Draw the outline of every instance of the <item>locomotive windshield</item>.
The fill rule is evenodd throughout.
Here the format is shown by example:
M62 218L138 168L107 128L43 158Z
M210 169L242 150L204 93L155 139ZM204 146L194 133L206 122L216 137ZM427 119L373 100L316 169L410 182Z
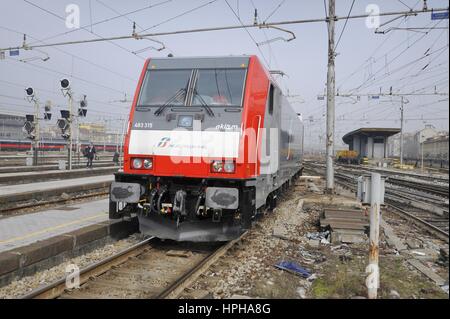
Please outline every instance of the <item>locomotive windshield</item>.
M202 105L202 100L211 106L242 106L242 98L246 71L241 69L211 69L209 70L199 70L192 105Z
M242 106L242 99L246 73L246 69L205 69L195 70L187 69L169 70L149 70L147 73L141 89L138 106L161 106L165 105L176 106Z
M154 105L162 105L168 103L181 106L185 104L185 99L188 86L192 71L190 70L153 70L147 73L141 91L139 102L139 106Z

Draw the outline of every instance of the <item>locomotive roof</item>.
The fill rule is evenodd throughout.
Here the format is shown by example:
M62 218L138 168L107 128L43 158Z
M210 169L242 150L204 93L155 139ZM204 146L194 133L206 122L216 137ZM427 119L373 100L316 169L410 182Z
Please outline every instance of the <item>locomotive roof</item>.
M248 67L250 56L222 56L220 57L177 57L155 58L151 58L148 68L151 69L181 69L188 68L186 69L195 68L239 68Z

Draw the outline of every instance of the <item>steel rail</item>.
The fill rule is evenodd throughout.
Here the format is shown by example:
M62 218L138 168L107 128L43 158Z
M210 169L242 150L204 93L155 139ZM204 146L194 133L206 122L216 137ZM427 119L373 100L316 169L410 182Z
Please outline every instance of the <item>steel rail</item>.
M449 233L416 216L412 214L407 212L401 208L397 206L398 202L389 196L385 196L385 200L388 204L388 207L392 208L391 211L411 221L418 226L434 235L443 240L447 243L449 243ZM349 182L350 176L340 174L336 174L336 183L348 188L354 192L356 191L356 186L352 183ZM317 166L313 164L313 166Z
M92 277L96 277L125 262L129 259L137 256L151 249L148 244L156 237L150 237L114 255L93 264L81 270L80 271L80 285L81 285L89 281ZM66 278L62 278L58 280L42 287L36 289L27 294L22 296L21 299L55 299L67 291Z
M401 215L414 222L416 225L425 229L434 235L435 235L446 242L447 243L449 243L449 233L439 228L412 214L407 212L401 208L391 203L390 202L389 207L396 211Z
M197 280L201 274L205 272L209 267L225 254L231 248L245 237L248 232L244 232L241 236L221 246L214 250L197 263L191 268L157 294L150 297L160 299L175 298L184 291L185 288ZM109 271L115 267L124 263L131 258L136 257L152 249L148 244L157 237L151 237L116 254L93 264L81 270L79 275L80 281L80 286L86 283L93 278L98 277ZM40 287L21 297L21 299L55 299L62 295L69 290L66 284L66 278L62 278L42 287Z
M248 231L245 231L242 235L235 239L220 247L202 260L196 265L157 295L155 299L161 299L176 298L185 288L191 284L203 273L215 262L220 258L231 248L236 244L241 241L247 235Z

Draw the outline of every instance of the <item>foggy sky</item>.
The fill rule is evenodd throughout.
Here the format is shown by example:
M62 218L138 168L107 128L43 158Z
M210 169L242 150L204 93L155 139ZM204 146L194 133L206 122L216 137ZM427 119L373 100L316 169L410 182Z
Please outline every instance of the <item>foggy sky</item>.
M86 93L89 101L89 113L85 121L108 121L111 127L117 127L119 118L128 116L130 102L120 103L126 93L128 101L132 99L145 58L165 56L171 52L176 56L211 56L257 54L270 69L284 71L286 76L276 78L287 95L288 89L295 109L303 114L306 121L312 115L312 122L307 122L306 145L317 144L325 129L325 101L319 101L316 96L324 93L327 67L327 25L322 22L317 23L283 26L296 34L296 39L289 42L280 40L260 46L263 56L245 30L222 31L157 37L167 48L161 51L150 49L138 54L131 52L159 44L146 40L128 40L45 48L40 50L20 51L20 55L11 57L5 52L6 58L0 61L0 111L8 110L23 114L31 112L32 106L24 98L24 87L33 86L40 101L52 100L55 115L60 108L66 108L67 102L59 90L59 80L64 77L70 78L76 99ZM374 30L367 28L364 19L349 20L337 49L336 65L337 87L340 93L366 94L381 91L387 92L391 86L397 92L434 92L436 86L438 92L448 92L448 20L432 21L428 12L419 16L399 19L384 27L437 27L427 33L398 30L383 34L374 34ZM167 2L163 0L143 1L91 0L56 1L49 0L2 1L0 13L0 48L21 45L25 32L28 44L69 31L65 25L65 6L71 3L78 4L81 11L81 26L87 25L153 4ZM132 21L137 22L137 31L150 28L147 32L157 32L240 24L224 0L218 0L186 15L161 24L165 20L214 0L173 0L124 17L49 39L47 43L132 34ZM337 144L342 143L340 137L349 131L362 127L400 127L399 97L376 100L337 97L336 122ZM267 21L321 18L325 16L323 1L313 0L227 0L245 24L253 23L254 5L258 10L258 19L263 22L281 2L280 8ZM439 129L448 130L448 96L411 96L405 108L405 131L413 131L431 123ZM378 4L382 12L409 9L396 0L357 0L351 14L362 14L369 3ZM249 29L257 43L281 37L288 38L289 34L274 30ZM337 16L347 16L352 0L337 0ZM428 0L428 7L448 7L448 0ZM402 0L407 6L421 8L423 1ZM336 41L344 25L344 20L337 22ZM371 75L376 76L364 86L356 90ZM52 13L41 10L29 3L33 3ZM34 59L24 63L18 59ZM393 18L381 18L383 23ZM49 56L48 62L40 60Z

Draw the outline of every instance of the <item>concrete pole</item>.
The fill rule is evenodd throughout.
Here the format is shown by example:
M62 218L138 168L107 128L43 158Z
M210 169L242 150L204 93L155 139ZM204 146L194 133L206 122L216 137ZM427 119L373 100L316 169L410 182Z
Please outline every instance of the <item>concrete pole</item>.
M76 117L77 121L77 136L76 145L77 159L77 163L80 164L80 127L79 123L80 117L79 115Z
M73 137L73 126L74 122L73 109L73 100L71 92L69 95L69 108L70 132L69 141L68 160L68 170L72 170L72 157Z
M37 100L35 99L34 98L35 110L36 134L34 143L33 156L33 165L38 165L38 153L39 147L40 133L39 108L39 104Z
M328 49L328 60L327 83L327 117L326 140L326 192L332 194L334 190L334 170L333 166L334 144L335 122L335 38L335 0L329 0L328 29L329 38Z
M403 163L403 132L404 114L404 98L402 95L401 100L401 109L400 107L401 115L401 121L400 138L400 166L402 169Z
M421 171L423 174L424 170L424 156L423 141L421 141L420 146L421 144ZM422 137L420 138L422 139Z
M369 249L369 264L366 270L369 275L366 280L366 285L368 289L368 299L377 299L377 291L379 287L379 229L380 225L381 187L381 175L378 173L371 173L371 188L370 205L371 203L370 212L370 226Z

